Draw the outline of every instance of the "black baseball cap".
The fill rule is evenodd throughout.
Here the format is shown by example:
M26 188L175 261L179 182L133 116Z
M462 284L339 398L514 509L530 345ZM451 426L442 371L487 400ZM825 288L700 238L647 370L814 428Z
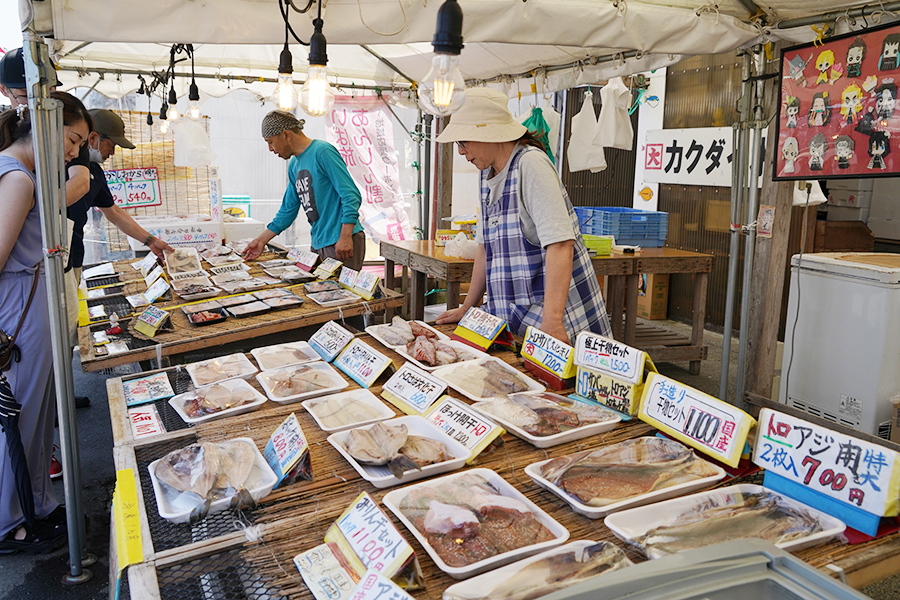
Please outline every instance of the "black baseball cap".
M13 89L25 89L27 86L26 82L24 61L22 47L6 52L0 59L0 85ZM53 76L55 82L51 82L51 87L56 87L60 85L54 69Z

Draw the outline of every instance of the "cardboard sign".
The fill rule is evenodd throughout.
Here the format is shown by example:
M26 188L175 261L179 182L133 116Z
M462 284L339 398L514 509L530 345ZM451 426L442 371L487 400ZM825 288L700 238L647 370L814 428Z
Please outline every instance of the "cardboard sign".
M368 570L374 570L390 577L394 576L414 553L412 548L385 514L368 494L363 491L351 504L329 529L324 541L336 544L351 567L360 578Z
M149 337L154 337L157 332L164 324L169 317L169 313L157 307L151 306L137 317L137 321L135 325L135 330Z
M574 363L578 366L588 367L594 371L606 374L613 378L637 384L643 380L644 364L647 357L646 353L606 337L589 332L580 332L576 338Z
M479 453L485 449L495 439L505 433L505 429L480 413L473 410L467 405L448 396L444 397L428 411L424 417L446 434L472 451L472 457L466 462L471 465Z
M377 274L365 271L360 271L354 284L352 291L363 297L365 300L372 300L376 289L380 279Z
M164 278L160 277L143 293L143 295L149 305L157 300L169 291L170 287L169 283Z
M352 291L357 278L359 274L359 272L348 267L344 266L341 270L339 275L338 282L344 288Z
M451 337L486 351L507 327L507 323L503 320L480 309L471 307L459 322Z
M333 363L364 388L370 387L387 368L393 364L391 359L359 339L354 339L341 353Z
M173 388L166 373L157 373L155 374L146 376L131 380L123 381L123 386L126 405L130 407L171 397L175 395Z
M319 258L317 254L309 250L303 250L299 248L292 248L288 253L287 258L295 263L297 267L305 271L312 271L312 270Z
M333 258L325 258L323 261L313 273L318 279L328 279L333 276L337 269L342 266L342 262Z
M153 283L163 275L163 267L157 264L156 266L152 268L150 272L145 276L144 281L148 289L152 286Z
M761 409L759 419L759 429L753 454L753 462L766 470L798 483L809 489L879 516L896 516L900 510L900 455L888 449L770 409Z
M331 362L353 338L353 334L333 321L329 321L324 325L309 339L309 343L318 354L327 362Z
M616 379L604 373L582 366L577 367L576 393L582 397L601 404L627 415L633 416L637 414L645 385L643 382L636 384ZM656 372L655 365L647 358L646 369L650 372Z
M158 413L154 405L148 405L128 409L128 416L132 429L133 437L136 439L154 436L166 432Z
M756 421L749 415L733 406L674 380L656 373L651 373L646 382L638 415L640 419L669 434L690 446L730 466L737 467L750 429Z
M545 333L534 327L528 326L522 347L522 357L562 379L567 379L575 376L576 370L574 363L574 351L573 347Z
M359 582L351 595L350 600L416 600L399 587L399 586L376 571L368 570Z
M354 574L347 571L328 544L322 544L308 551L298 554L293 560L305 583L316 600L348 600L356 585Z
M263 453L266 460L278 478L278 482L275 486L276 490L288 476L308 449L308 443L303 433L296 415L292 412L275 430L266 445Z
M423 415L435 401L439 398L448 385L441 380L407 362L400 367L383 386L381 396L408 415Z

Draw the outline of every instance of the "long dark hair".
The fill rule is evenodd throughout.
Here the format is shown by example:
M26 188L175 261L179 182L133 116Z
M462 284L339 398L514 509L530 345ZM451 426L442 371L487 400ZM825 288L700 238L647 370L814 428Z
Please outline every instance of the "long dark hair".
M0 151L4 150L21 139L31 138L31 118L30 111L26 108L20 111L16 109L9 109L0 114ZM93 129L93 121L91 116L79 99L65 92L53 91L49 95L62 103L63 124L68 127L83 121L87 123L89 132Z

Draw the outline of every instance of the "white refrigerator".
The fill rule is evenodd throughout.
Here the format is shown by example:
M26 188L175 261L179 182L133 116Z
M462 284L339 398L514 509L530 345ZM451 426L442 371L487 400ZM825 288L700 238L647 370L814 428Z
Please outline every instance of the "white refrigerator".
M900 253L844 253L795 254L792 260L784 355L781 376L780 401L820 417L885 438L889 436L892 411L891 397L900 392Z

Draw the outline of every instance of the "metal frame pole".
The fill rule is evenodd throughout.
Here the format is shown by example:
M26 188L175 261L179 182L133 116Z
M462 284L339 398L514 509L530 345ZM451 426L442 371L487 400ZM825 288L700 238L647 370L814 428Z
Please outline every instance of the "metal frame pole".
M432 217L431 212L431 190L433 183L433 155L432 148L434 142L432 138L434 116L430 114L424 114L424 140L425 146L424 169L424 184L422 188L423 196L424 218L423 227L424 239L431 239L431 233L432 229L431 222Z

